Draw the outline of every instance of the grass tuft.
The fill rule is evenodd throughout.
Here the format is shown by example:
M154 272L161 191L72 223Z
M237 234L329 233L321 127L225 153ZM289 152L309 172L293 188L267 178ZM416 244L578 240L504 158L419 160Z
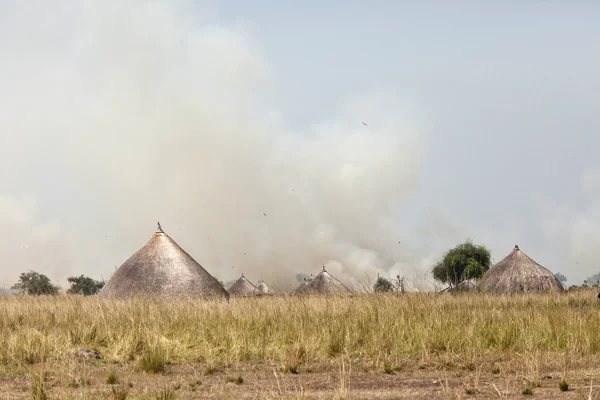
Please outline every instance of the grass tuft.
M106 379L106 383L110 385L114 385L118 383L119 380L117 375L115 371L110 371Z
M477 389L473 387L469 387L465 388L465 393L469 395L473 395L477 393Z
M156 373L161 373L165 371L165 367L168 361L165 349L159 344L155 344L145 349L139 361L140 369L145 372Z
M176 394L175 390L166 386L159 390L160 391L156 394L155 399L158 400L172 400L176 399Z
M218 370L218 368L216 366L212 365L207 365L204 370L204 375L206 375L208 376L213 374L217 372Z
M88 377L75 377L69 382L69 386L73 388L78 388L83 387L90 386L91 382L90 378Z
M523 389L522 394L525 395L533 395L533 388L531 386L527 386Z
M241 385L244 381L243 377L239 375L235 377L229 377L227 378L227 382L236 384L237 385Z
M125 387L112 386L111 391L111 399L114 400L126 400L128 396L128 391Z
M559 382L559 389L563 392L565 392L569 390L569 385L567 381L565 380L563 380Z
M47 400L48 398L47 390L46 385L46 374L43 372L37 373L33 372L30 377L31 381L31 392L30 392L32 400Z

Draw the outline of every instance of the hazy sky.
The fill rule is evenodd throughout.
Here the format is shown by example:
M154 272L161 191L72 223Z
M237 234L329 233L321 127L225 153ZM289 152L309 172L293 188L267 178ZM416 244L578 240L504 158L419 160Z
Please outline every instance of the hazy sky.
M0 57L0 252L3 256L0 285L11 285L24 270L35 269L64 284L65 277L81 273L104 279L151 236L158 219L173 238L214 275L228 281L243 272L250 278L292 283L296 272L317 272L324 263L337 275L358 280L372 279L376 272L422 277L447 248L469 237L490 247L495 262L509 253L514 245L554 272L563 272L573 284L600 270L600 160L596 154L600 141L600 24L600 6L537 1L482 5L475 2L424 2L304 1L300 2L246 1L193 2L181 1L62 1L51 5L43 1L0 2Z

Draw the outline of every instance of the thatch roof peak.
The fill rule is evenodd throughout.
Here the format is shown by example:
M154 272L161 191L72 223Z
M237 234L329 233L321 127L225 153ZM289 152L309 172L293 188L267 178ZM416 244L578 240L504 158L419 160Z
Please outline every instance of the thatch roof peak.
M217 296L229 298L228 294L216 279L212 276L171 238L164 232L159 224L157 229L147 243L136 252L117 269L99 293L99 295L107 297L117 297L130 296L135 294L168 296L173 295Z
M516 245L511 253L491 268L486 273L477 286L484 292L501 293L542 292L546 291L557 292L562 292L564 289L562 285L552 272L536 262L520 250Z
M324 265L322 271L315 277L310 280L303 282L291 294L348 294L353 293L343 283L335 278L326 271Z
M230 295L239 296L245 296L249 295L256 294L257 290L256 286L255 286L245 277L243 272L240 277L228 288L227 287L227 291Z

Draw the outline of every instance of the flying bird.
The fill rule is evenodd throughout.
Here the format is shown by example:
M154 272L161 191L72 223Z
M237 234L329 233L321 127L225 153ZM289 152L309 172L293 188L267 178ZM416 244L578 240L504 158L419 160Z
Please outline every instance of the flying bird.
M365 126L369 126L364 122L361 123Z
M266 213L263 213L264 216L266 216Z

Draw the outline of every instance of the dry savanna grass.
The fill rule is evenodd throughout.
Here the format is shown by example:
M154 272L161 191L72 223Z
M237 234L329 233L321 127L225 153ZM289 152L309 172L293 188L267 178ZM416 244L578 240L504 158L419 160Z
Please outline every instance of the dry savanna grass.
M595 380L600 351L600 307L592 290L558 295L487 296L474 293L453 296L449 294L360 295L349 297L301 297L277 296L223 300L182 299L174 301L150 299L109 300L76 296L0 298L0 392L15 394L10 398L231 398L392 398L447 397L510 398L530 395L546 398L596 398ZM68 355L81 348L95 349L103 356L103 360L78 360Z

